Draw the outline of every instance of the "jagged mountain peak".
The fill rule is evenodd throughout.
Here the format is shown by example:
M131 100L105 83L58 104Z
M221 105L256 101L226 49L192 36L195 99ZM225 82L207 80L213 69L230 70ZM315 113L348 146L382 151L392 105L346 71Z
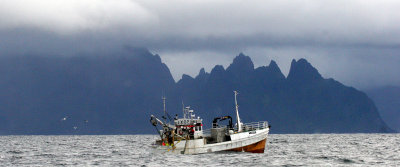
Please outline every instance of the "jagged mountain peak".
M242 53L239 54L239 55L235 57L232 63L227 69L227 71L235 72L239 72L242 71L246 72L254 70L254 65L250 57L245 55Z
M271 60L269 66L268 64L268 68L272 71L281 73L281 71L279 67L275 61L273 60Z
M277 64L274 60L271 60L269 65L267 66L271 67L275 67L273 68L278 67L279 68Z
M206 73L204 68L201 68L201 69L198 75L199 76L205 75Z
M285 79L285 77L278 66L275 61L271 60L270 64L267 66L262 66L255 69L255 76L259 78L263 78L268 80L279 79Z
M216 79L223 78L225 75L225 70L223 66L221 65L217 65L211 70L210 75L210 79Z
M289 79L287 80L311 80L322 79L322 77L321 75L316 68L315 68L305 59L302 58L297 61L294 59L292 60L290 70L287 78Z
M225 70L223 66L221 65L216 65L211 71L211 73L222 72L226 71Z
M202 68L199 72L199 74L194 78L197 80L203 80L203 81L207 79L209 75L210 74L206 73L204 68Z
M182 80L192 80L195 79L190 76L186 74L183 74L182 76Z

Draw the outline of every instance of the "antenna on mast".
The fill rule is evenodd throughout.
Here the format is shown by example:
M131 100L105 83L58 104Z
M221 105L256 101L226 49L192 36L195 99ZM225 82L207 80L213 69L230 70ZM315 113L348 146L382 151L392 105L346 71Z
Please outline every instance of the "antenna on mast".
M238 132L241 132L242 131L242 127L239 115L238 106L239 108L237 101L237 95L240 94L236 91L234 91L235 99L235 107L236 111L237 121Z
M163 108L164 116L161 117L166 121L167 119L168 116L169 121L173 121L172 120L171 116L167 113L166 108L166 100L165 96L162 96L163 104Z

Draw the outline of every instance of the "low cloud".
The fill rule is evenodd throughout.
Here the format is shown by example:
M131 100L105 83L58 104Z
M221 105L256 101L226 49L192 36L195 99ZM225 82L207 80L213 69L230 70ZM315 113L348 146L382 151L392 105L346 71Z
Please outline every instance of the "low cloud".
M145 8L133 1L127 0L109 1L111 0L41 0L37 1L25 0L14 0L10 1L0 1L0 29L5 30L23 28L38 29L56 33L60 35L70 35L75 33L94 32L107 32L124 29L143 30L147 27L157 22L157 18Z

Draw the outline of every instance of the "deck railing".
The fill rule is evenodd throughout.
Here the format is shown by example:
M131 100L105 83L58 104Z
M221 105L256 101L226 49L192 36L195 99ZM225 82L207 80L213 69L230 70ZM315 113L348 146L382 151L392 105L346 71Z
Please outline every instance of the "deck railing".
M260 122L256 122L246 123L242 124L242 132L252 131L256 130L265 129L269 126L267 121L258 121ZM203 132L203 136L210 136L211 134L211 129L204 129ZM226 127L228 131L229 129L230 128L226 125L213 125L212 127L222 128ZM238 130L236 126L233 129L234 132L237 132Z
M268 127L268 122L266 121L260 121L258 122L244 123L242 126L242 131L247 132L245 131L250 131L264 129ZM235 127L234 130L237 131L237 127Z

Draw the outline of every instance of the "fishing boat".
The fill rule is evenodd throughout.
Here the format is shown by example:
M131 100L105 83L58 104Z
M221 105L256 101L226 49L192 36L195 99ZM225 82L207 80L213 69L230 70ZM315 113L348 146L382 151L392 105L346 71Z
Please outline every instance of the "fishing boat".
M165 148L168 152L172 152L182 154L198 154L223 151L234 151L258 153L264 153L266 142L270 127L267 121L254 122L250 123L242 123L239 114L237 99L238 92L234 90L236 117L236 122L233 126L232 116L227 116L217 117L213 119L212 125L212 129L203 130L203 121L200 117L196 117L193 110L188 107L183 107L183 117L181 118L176 117L172 120L165 109L165 98L163 98L164 108L164 116L160 119L151 114L150 123L155 127L161 138L155 142L155 145ZM227 125L222 125L221 121L225 120L229 121ZM158 129L159 125L162 129ZM170 118L169 123L167 118Z

